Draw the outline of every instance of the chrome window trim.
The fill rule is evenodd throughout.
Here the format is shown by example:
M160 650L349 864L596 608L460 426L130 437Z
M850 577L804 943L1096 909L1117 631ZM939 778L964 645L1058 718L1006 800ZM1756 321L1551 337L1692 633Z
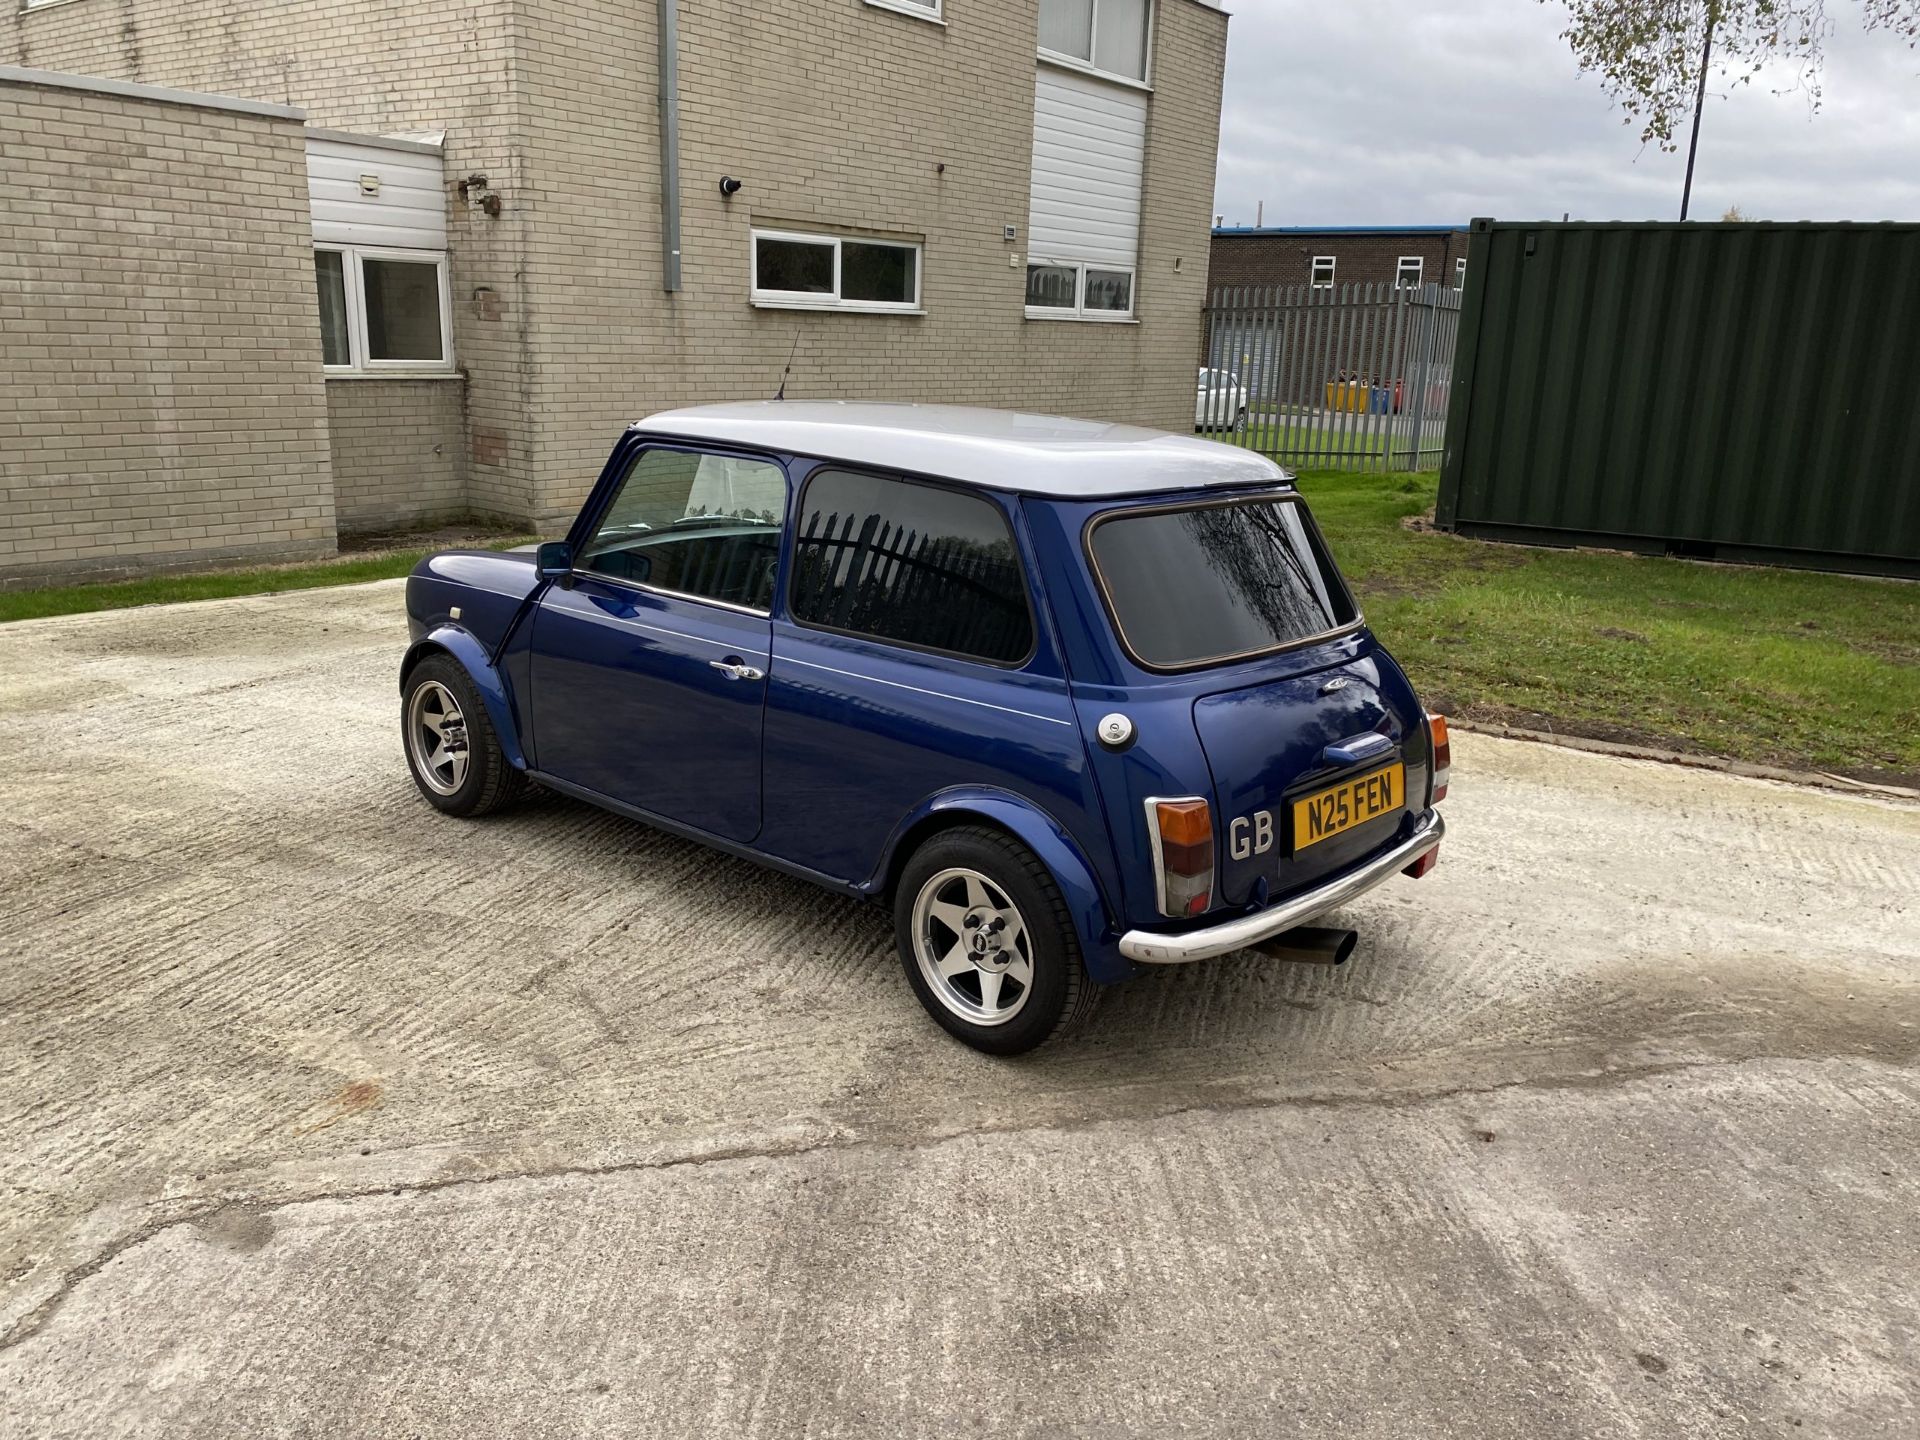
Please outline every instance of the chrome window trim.
M702 596L678 591L620 577L613 576L575 566L569 574L576 579L584 578L637 591L649 595L676 599L761 619L770 619L773 612Z
M1359 603L1335 564L1331 575L1355 615L1351 622L1283 644L1212 656L1175 665L1149 663L1135 651L1119 619L1108 584L1093 547L1094 530L1111 520L1153 514L1272 502L1300 505L1307 526L1329 563L1333 560L1312 516L1297 491L1288 489L1220 498L1166 502L1107 510L1089 518L1082 535L1085 558L1099 592L1112 632L1131 661L1145 671L1156 674L1179 674L1298 650L1358 632L1366 625Z

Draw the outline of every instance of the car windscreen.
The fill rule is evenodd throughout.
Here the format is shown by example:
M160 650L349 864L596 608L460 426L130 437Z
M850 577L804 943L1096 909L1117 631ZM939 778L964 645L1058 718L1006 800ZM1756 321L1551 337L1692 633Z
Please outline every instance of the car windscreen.
M1304 506L1294 496L1260 498L1116 512L1091 522L1088 542L1104 595L1123 643L1136 660L1154 669L1182 669L1274 651L1341 630L1357 621L1357 609L1321 543Z

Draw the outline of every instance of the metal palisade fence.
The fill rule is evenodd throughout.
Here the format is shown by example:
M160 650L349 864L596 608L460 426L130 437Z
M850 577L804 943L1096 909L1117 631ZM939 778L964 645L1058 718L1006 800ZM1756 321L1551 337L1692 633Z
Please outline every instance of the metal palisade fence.
M1196 408L1196 428L1253 448L1293 467L1383 470L1438 468L1441 459L1460 310L1460 291L1432 284L1418 286L1368 285L1220 288L1211 293Z

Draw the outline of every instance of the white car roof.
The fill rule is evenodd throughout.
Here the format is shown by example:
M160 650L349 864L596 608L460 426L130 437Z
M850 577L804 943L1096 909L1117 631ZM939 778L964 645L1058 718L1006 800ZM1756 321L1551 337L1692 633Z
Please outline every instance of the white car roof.
M803 455L954 480L1012 492L1060 498L1094 498L1196 488L1269 485L1291 481L1290 474L1261 454L1227 443L1128 425L963 406L823 401L759 401L700 406L656 413L638 424L639 432Z

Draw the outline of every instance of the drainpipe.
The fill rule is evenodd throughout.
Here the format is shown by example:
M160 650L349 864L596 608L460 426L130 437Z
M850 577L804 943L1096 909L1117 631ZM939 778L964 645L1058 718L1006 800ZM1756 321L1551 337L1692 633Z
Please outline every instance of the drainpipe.
M663 263L663 289L675 293L681 288L681 206L678 161L678 0L658 0L659 119Z

